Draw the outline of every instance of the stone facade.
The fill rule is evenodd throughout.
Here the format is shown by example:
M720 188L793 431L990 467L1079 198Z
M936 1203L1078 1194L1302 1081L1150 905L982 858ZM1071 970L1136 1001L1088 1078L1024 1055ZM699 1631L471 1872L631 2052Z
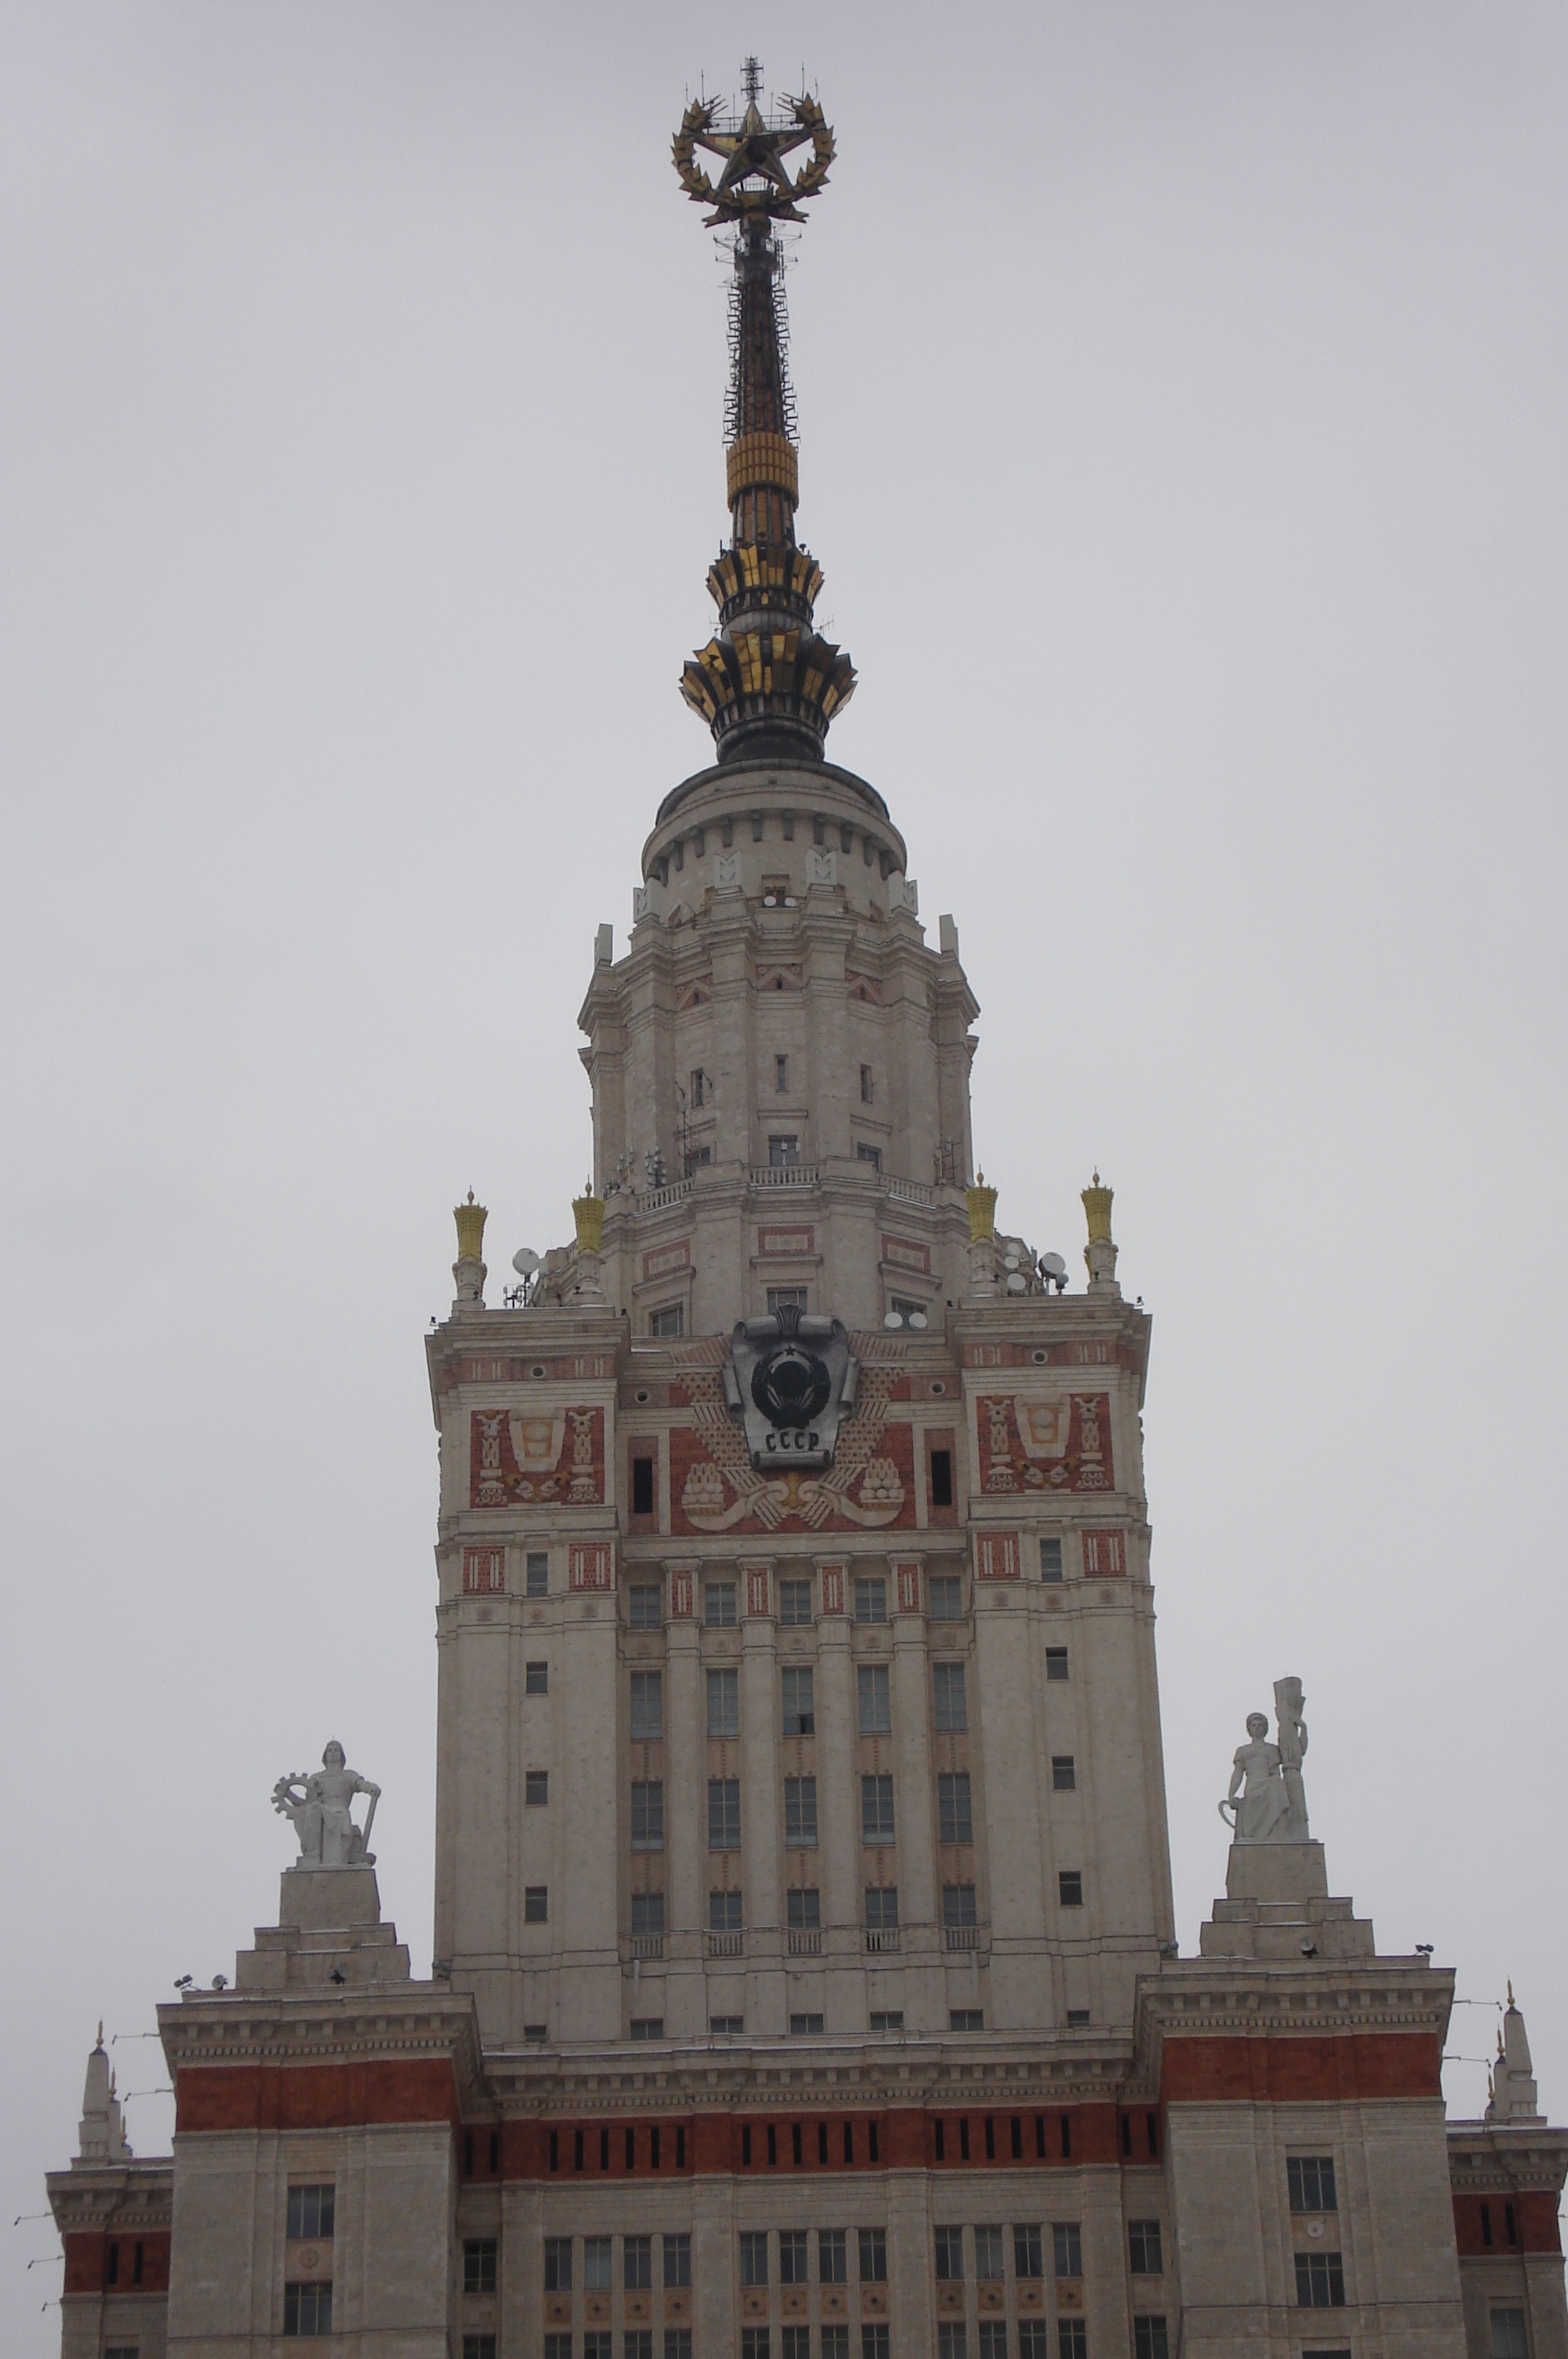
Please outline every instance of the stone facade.
M1424 1955L1383 1957L1307 1831L1300 1685L1277 1685L1278 1745L1256 1714L1233 1779L1236 1843L1196 1958L1175 1951L1141 1428L1151 1322L1119 1290L1108 1187L1086 1188L1085 1288L1004 1230L974 1161L968 1086L977 1011L949 916L927 941L903 841L877 791L821 756L854 668L806 629L820 574L792 541L797 481L766 211L742 238L731 545L710 577L724 629L685 675L721 757L667 796L643 852L626 957L601 927L581 1019L592 1095L593 1188L574 1208L577 1236L487 1301L482 1205L460 1206L453 1310L426 1342L441 1466L435 1553L439 1715L434 1967L420 1982L380 1906L354 1796L378 1793L329 1746L321 1774L278 1784L302 1854L232 1981L158 2011L178 2110L172 2158L129 2155L100 2045L90 2060L79 2158L48 2182L65 2247L65 2359L235 2359L326 2336L356 2359L1568 2359L1558 2211L1568 2137L1541 2122L1521 2016L1509 2007L1487 2121L1446 2125L1440 2079L1454 1982ZM704 99L683 124L682 179L717 202L695 161L717 118ZM724 136L751 150L784 136L752 107ZM801 113L821 183L833 134Z

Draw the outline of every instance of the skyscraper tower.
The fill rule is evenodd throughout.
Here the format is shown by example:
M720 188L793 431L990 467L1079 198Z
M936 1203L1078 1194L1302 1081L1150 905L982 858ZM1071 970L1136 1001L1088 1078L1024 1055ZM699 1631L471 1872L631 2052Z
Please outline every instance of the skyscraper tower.
M879 791L824 756L854 667L813 625L821 571L795 536L798 473L778 234L826 183L834 139L811 94L766 113L752 60L741 106L689 105L674 145L681 182L733 240L726 544L708 574L719 627L681 676L716 758L664 796L641 853L626 956L601 925L583 1012L593 1158L570 1244L517 1257L523 1283L487 1303L484 1205L458 1206L454 1303L426 1342L440 1452L435 1960L422 1983L381 1913L369 1839L380 1790L333 1745L273 1792L300 1853L234 1977L158 2010L178 2110L172 2158L130 2155L100 2043L89 2060L79 2157L49 2185L65 2245L64 2356L255 2354L324 2334L361 2359L1568 2359L1557 2211L1568 2137L1541 2122L1522 2016L1509 2004L1486 2120L1445 2126L1439 2076L1454 1980L1425 1954L1380 1956L1309 1831L1306 1698L1286 1677L1233 1753L1226 1882L1191 1961L1176 1955L1141 1430L1150 1321L1120 1292L1109 1185L1085 1186L1084 1285L1005 1226L973 1156L968 1082L977 1013L951 916L927 942L903 838Z

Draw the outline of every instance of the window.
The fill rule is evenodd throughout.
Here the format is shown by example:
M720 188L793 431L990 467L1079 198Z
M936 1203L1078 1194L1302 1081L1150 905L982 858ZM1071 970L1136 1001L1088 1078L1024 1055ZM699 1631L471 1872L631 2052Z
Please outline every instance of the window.
M703 1594L704 1620L706 1626L729 1628L736 1626L736 1590L735 1582L709 1581L704 1584Z
M1082 1871L1062 1870L1059 1872L1059 1900L1062 1908L1078 1908L1083 1905Z
M655 1511L655 1470L653 1457L639 1455L632 1459L632 1491L631 1512L637 1515L652 1515Z
M634 1851L659 1851L664 1847L663 1780L633 1781L631 1791L631 1846Z
M1082 2319L1062 2319L1058 2321L1057 2330L1058 2343L1058 2359L1087 2359L1088 2350L1086 2322Z
M548 1886L525 1887L525 1923L540 1924L548 1922Z
M953 1460L951 1451L945 1448L933 1448L931 1452L931 1502L933 1506L946 1508L953 1506Z
M811 1582L809 1579L781 1579L779 1583L779 1617L781 1626L809 1625L812 1619Z
M1292 2212L1302 2213L1332 2212L1337 2210L1334 2160L1332 2157L1288 2157L1287 2165L1290 2208Z
M792 2013L789 2017L789 2035L795 2037L820 2037L823 2034L824 2019L822 2013L807 2012L803 2013Z
M768 1313L776 1317L781 1310L795 1310L803 1314L808 1310L808 1289L803 1286L768 1287L766 1295Z
M528 1661L525 1669L525 1693L528 1695L548 1693L548 1663L543 1661Z
M1013 2232L1015 2276L1020 2279L1040 2279L1043 2276L1041 2231L1038 2223L1014 2224Z
M628 2329L623 2334L623 2359L653 2359L653 2336L651 2329Z
M1134 2274L1157 2275L1163 2273L1161 2226L1159 2220L1135 2220L1128 2223L1130 2270Z
M629 1590L628 1609L629 1626L635 1630L658 1629L661 1624L661 1589L659 1583L634 1583Z
M464 2332L462 2343L463 2359L496 2359L497 2338L494 2332Z
M929 1582L929 1617L933 1620L960 1620L962 1616L962 1575L932 1575Z
M769 2359L770 2340L768 2328L742 2328L742 2359Z
M528 1597L536 1598L546 1596L549 1592L549 1557L546 1551L528 1551L526 1558L525 1593Z
M862 2359L890 2359L890 2329L887 2323L865 2323L862 2327Z
M548 2036L548 2027L543 2024L524 2023L523 2037L526 2044L542 2045L546 2043Z
M548 1772L541 1770L529 1770L525 1773L525 1807L543 1807L548 1805Z
M859 1666L857 1672L858 1719L859 1733L864 1736L890 1733L890 1697L888 1667L881 1664Z
M898 1894L897 1886L875 1886L865 1888L866 1925L868 1931L896 1931L898 1927Z
M904 2017L902 2009L895 2010L871 2010L869 2014L869 2029L872 2035L902 2033L904 2027Z
M981 2321L979 2327L979 2359L1008 2359L1007 2325L1004 2320Z
M497 2285L497 2240L494 2238L465 2239L463 2245L463 2289L465 2293L495 2292Z
M891 1843L894 1840L894 1801L892 1775L864 1775L861 1779L862 1799L863 1840L867 1844Z
M334 2234L335 2182L289 2185L287 2201L287 2236L291 2239L308 2238L312 2241L330 2242Z
M858 2245L859 2277L861 2283L884 2283L887 2282L887 2232L880 2228L862 2228L857 2232Z
M738 1669L710 1669L706 1674L707 1733L710 1739L734 1739L739 1736Z
M631 1929L634 1938L663 1935L665 1929L665 1895L661 1892L633 1893L631 1899Z
M630 1735L632 1743L653 1743L662 1740L662 1674L657 1670L633 1671L630 1675Z
M873 1069L870 1065L863 1064L859 1067L860 1085L860 1100L863 1104L871 1104L874 1101Z
M651 2260L651 2237L647 2234L624 2236L623 2242L624 2284L626 2290L643 2290L651 2288L652 2281Z
M810 2327L803 2325L787 2325L781 2329L781 2359L811 2359Z
M1048 1681L1067 1681L1070 1676L1068 1649L1064 1647L1046 1647L1046 1675Z
M1342 2258L1338 2252L1298 2253L1294 2256L1298 2305L1304 2307L1342 2307L1345 2300Z
M744 2017L740 2015L710 2017L710 2034L715 2037L741 2037L744 2033Z
M771 1168L791 1168L800 1163L799 1135L771 1135L768 1139L768 1163Z
M743 2287L765 2287L768 2281L768 2235L767 2231L741 2232L739 2240L740 2251L740 2281Z
M683 1304L675 1304L650 1311L648 1321L648 1333L651 1338L678 1338L683 1334Z
M1134 2320L1134 2359L1169 2359L1169 2341L1165 2316L1161 2314L1138 2316Z
M632 2017L629 2026L629 2037L633 2042L659 2041L663 2039L664 2033L663 2018L643 2017Z
M1062 1543L1060 1537L1042 1537L1040 1543L1040 1576L1043 1582L1059 1583L1063 1580L1062 1557Z
M963 2321L942 2321L938 2327L938 2359L966 2359L966 2330Z
M939 1731L963 1732L967 1726L964 1668L963 1664L937 1662L933 1667L934 1698L934 1726Z
M715 1933L738 1933L742 1929L742 1894L738 1891L713 1890L710 1892L709 1930Z
M819 1930L821 1924L819 1887L794 1887L787 1891L787 1927L792 1930Z
M877 1170L881 1169L882 1156L880 1147L863 1141L857 1141L855 1148L856 1160Z
M583 2359L612 2359L613 2337L608 2330L602 2330L586 2332L583 2343Z
M940 1773L938 1780L940 1841L951 1844L969 1844L973 1843L970 1778L967 1773Z
M975 1888L973 1884L945 1885L942 1888L942 1924L947 1929L973 1928L977 1924Z
M814 1846L818 1842L816 1781L814 1777L786 1777L784 1782L785 1797L785 1842L789 1846Z
M779 2281L781 2285L805 2285L808 2281L808 2231L802 2229L779 2231Z
M665 2283L669 2286L689 2286L691 2282L691 2234L682 2228L676 2236L662 2236L662 2244L665 2247Z
M1523 2308L1492 2309L1489 2319L1492 2359L1527 2359L1528 2348Z
M708 1809L709 1849L714 1851L737 1850L740 1846L740 1780L733 1778L708 1780Z
M1075 1791L1075 1761L1073 1756L1053 1756L1051 1759L1052 1788L1056 1791Z
M861 1624L878 1624L887 1622L887 1583L884 1578L878 1577L856 1577L855 1583L855 1620Z
M546 2291L570 2291L573 2282L572 2261L573 2240L569 2237L547 2237L544 2241L544 2287Z
M1053 2264L1054 2273L1058 2278L1077 2278L1083 2276L1081 2230L1078 2222L1052 2223Z
M613 2239L610 2235L584 2236L583 2243L583 2287L588 2291L610 2291L612 2283Z
M847 2233L844 2229L821 2230L817 2231L818 2277L821 2284L845 2283L847 2278L846 2247Z
M286 2283L284 2290L283 2332L285 2336L326 2336L332 2332L332 2283L328 2282Z
M1068 2008L1066 2015L1067 2027L1088 2027L1091 2018L1090 2010L1086 2008L1079 2009Z
M663 2359L692 2359L692 2330L689 2327L683 2328L665 2328L663 2343Z
M690 1097L691 1107L695 1110L703 1107L707 1101L707 1078L702 1069L694 1069L691 1074Z
M1005 2274L1003 2228L999 2225L977 2225L974 2231L975 2263L975 2274L977 2281L1000 2281Z
M984 2030L984 2013L982 2009L950 2009L949 2022L951 2033L976 2033Z
M789 1087L789 1062L788 1056L783 1054L776 1054L774 1059L776 1093L782 1093L787 1092Z
M824 2324L821 2330L821 2359L849 2359L849 2330L846 2324Z
M814 1696L812 1669L805 1667L788 1667L781 1673L783 1733L787 1736L811 1735L814 1732Z

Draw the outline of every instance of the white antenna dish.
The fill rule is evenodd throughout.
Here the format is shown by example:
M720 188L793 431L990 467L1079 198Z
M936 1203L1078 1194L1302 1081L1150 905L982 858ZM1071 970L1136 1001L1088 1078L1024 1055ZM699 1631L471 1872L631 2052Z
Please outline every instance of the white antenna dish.
M1053 1277L1065 1277L1067 1266L1062 1256L1055 1252L1048 1252L1040 1256L1040 1268Z
M887 1329L899 1329L904 1322L902 1314L897 1311L888 1311L884 1318L884 1326Z
M1004 1256L1004 1266L1010 1271L1019 1268L1021 1256L1016 1249L1009 1249Z
M908 1324L911 1329L923 1331L929 1328L929 1320L923 1312L916 1311L909 1314Z
M520 1249L513 1256L512 1266L516 1272L526 1279L532 1277L540 1267L540 1256L530 1249L525 1247Z
M1021 1273L1015 1269L1007 1277L1007 1292L1013 1294L1019 1294L1027 1290L1027 1282Z

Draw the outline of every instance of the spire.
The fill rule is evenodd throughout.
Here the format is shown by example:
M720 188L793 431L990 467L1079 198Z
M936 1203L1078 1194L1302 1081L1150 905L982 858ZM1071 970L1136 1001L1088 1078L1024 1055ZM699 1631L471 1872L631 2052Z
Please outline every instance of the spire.
M1538 2092L1523 2017L1515 2001L1510 1980L1508 1986L1508 2004L1498 2038L1498 2054L1492 2071L1492 2098L1486 2109L1486 2119L1498 2125L1540 2121Z
M77 2162L87 2168L128 2158L132 2152L123 2135L120 2106L114 2089L114 2081L103 2044L103 2024L100 2020L95 2045L90 2054L86 2069Z
M854 690L855 676L850 658L814 631L813 612L822 571L794 537L800 475L782 280L785 255L774 224L804 220L799 203L822 189L835 151L833 134L816 100L806 93L786 100L782 113L766 117L758 108L762 67L751 57L744 63L745 112L722 116L717 100L689 104L672 147L678 176L692 200L713 206L707 222L735 230L729 306L731 376L726 404L726 495L731 511L731 541L710 570L707 585L719 611L720 632L684 666L681 692L712 727L720 762L769 756L821 759L829 721ZM811 154L793 177L783 158L809 142ZM697 159L698 149L724 160L716 184Z

